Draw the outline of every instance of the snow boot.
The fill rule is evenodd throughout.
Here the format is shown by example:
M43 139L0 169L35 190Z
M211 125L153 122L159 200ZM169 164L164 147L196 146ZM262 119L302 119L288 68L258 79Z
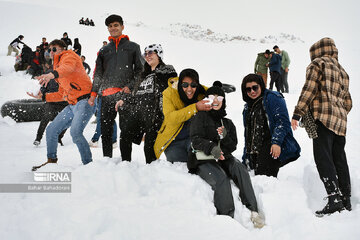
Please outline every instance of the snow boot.
M92 148L98 148L99 146L99 145L98 141L94 141L92 139L89 143L89 146Z
M350 196L344 196L343 194L342 198L341 196L342 202L346 210L351 211L352 209Z
M36 147L40 145L40 140L35 140L33 143L33 145L37 146Z
M57 158L53 159L49 158L47 159L49 160L41 165L37 166L33 166L32 171L36 171L37 170L43 166L44 166L49 163L57 163L58 158L57 160Z
M253 223L254 227L257 228L262 228L265 224L264 219L260 216L258 212L252 211L251 212L251 216L250 218Z
M333 194L335 195L330 195L324 199L328 198L328 202L325 207L321 210L316 211L315 213L317 217L321 217L327 214L328 215L329 215L337 211L340 212L345 209L339 194Z

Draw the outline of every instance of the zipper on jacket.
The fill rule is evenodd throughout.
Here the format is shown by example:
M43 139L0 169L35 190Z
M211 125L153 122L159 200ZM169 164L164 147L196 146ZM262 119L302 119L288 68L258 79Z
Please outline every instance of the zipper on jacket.
M182 124L177 130L171 137L160 149L159 154L161 154L161 153L164 148L171 140L178 132L183 126L184 124L183 122Z

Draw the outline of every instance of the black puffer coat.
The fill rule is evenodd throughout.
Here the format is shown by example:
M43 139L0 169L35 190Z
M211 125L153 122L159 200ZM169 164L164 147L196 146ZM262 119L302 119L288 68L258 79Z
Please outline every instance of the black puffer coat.
M139 45L126 39L127 38L122 38L117 46L111 38L110 43L100 49L96 62L92 92L98 93L108 88L123 88L126 86L132 90L136 82L140 81L140 76L143 69L143 56L142 58Z
M191 121L190 130L190 136L193 148L197 150L203 151L206 155L210 155L213 147L217 146L220 138L216 129L222 126L221 120L216 120L211 116L210 112L205 112L201 111L197 113ZM222 121L226 130L226 136L222 139L220 143L220 147L226 160L219 160L222 161L226 161L227 158L233 157L232 152L236 150L237 146L237 139L236 128L232 121L226 118L222 118ZM197 160L195 154L191 153L188 160L188 167L191 173L197 168L198 164L199 164L214 160Z

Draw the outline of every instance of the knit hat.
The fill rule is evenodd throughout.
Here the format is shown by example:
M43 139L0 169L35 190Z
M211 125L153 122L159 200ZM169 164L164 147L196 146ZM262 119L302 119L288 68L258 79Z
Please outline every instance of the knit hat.
M210 95L215 95L224 97L221 108L218 110L213 110L215 109L210 110L210 115L215 119L220 119L226 116L227 114L225 110L226 106L226 102L225 93L222 88L222 84L220 81L216 81L212 84L214 85L208 89L205 94L205 97L207 97Z
M161 44L152 44L148 46L144 49L145 53L147 51L153 51L158 55L161 60L163 60L163 50Z
M123 21L122 17L118 15L113 14L109 16L108 16L105 21L105 25L107 26L112 23L115 22L119 22L121 26L122 24L123 26Z

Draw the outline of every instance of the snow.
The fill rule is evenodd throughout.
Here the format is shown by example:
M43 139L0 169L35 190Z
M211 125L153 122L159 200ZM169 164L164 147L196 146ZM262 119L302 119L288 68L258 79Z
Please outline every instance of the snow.
M0 203L2 210L0 217L0 239L175 239L358 239L360 235L360 175L359 148L360 132L356 130L360 123L360 96L356 91L359 86L360 73L356 60L360 51L357 41L360 37L358 13L359 2L353 1L304 1L288 3L284 0L255 2L228 0L209 4L206 0L193 1L185 0L178 4L168 1L132 1L125 3L113 0L106 0L96 3L64 0L58 3L41 0L35 0L30 3L26 1L0 1L0 27L2 34L0 42L0 105L12 99L30 98L25 94L35 82L22 72L13 72L14 56L6 56L8 44L21 33L25 36L24 42L34 49L44 35L48 41L58 38L66 31L71 39L78 37L88 64L94 69L96 54L108 34L103 22L108 13L117 13L123 16L125 21L125 34L140 45L142 50L149 44L160 43L165 51L165 62L174 66L178 73L185 68L191 67L199 71L201 83L209 86L216 79L236 86L237 92L226 95L228 117L232 119L237 127L239 143L234 155L240 159L243 146L242 110L244 105L240 91L241 78L253 71L256 54L274 46L272 38L261 41L266 36L274 36L279 40L276 44L288 52L291 59L289 76L290 94L284 95L291 115L304 82L305 70L310 60L308 50L312 43L326 36L333 37L339 50L339 60L350 76L350 90L353 100L353 108L349 115L346 151L351 175L353 210L318 218L313 213L324 206L325 190L319 178L312 156L312 143L303 128L293 132L302 148L301 158L281 168L277 179L263 176L251 176L261 215L265 216L266 226L262 229L254 229L249 219L250 213L238 199L238 190L233 184L233 192L236 210L234 219L226 216L217 216L213 203L213 193L209 185L195 175L188 174L184 163L168 164L163 154L160 160L146 166L142 146L133 146L133 162L121 162L119 148L114 149L114 159L103 158L101 148L91 148L94 161L86 166L82 165L78 151L67 131L63 141L65 146L58 148L59 164L49 164L40 170L44 172L72 172L72 193L0 193ZM38 149L32 145L39 122L17 123L9 117L0 117L0 166L1 170L0 183L23 183L32 166L46 162L46 150L45 135ZM188 25L213 31L221 36L248 36L258 41L211 42L196 35L196 40L186 35L173 34L177 29L171 27ZM80 26L77 21L82 17L93 18L96 27ZM89 123L85 130L85 136L89 141L95 130L95 124ZM292 42L292 36L302 40Z

